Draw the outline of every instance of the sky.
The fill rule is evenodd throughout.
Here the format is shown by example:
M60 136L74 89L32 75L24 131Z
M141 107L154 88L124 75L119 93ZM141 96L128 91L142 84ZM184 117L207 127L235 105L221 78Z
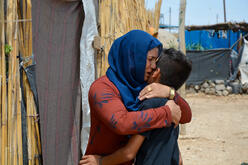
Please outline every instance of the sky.
M224 22L223 0L186 0L186 6L185 25L208 25L213 24L220 23ZM244 22L242 21L248 22L248 0L226 0L226 18L227 22L231 21L232 22ZM163 1L161 7L161 14L164 14L164 24L169 24L169 8L171 8L171 25L178 25L178 18L179 12L180 0L161 0ZM152 9L155 7L155 2L159 1L157 0L145 0L147 8Z

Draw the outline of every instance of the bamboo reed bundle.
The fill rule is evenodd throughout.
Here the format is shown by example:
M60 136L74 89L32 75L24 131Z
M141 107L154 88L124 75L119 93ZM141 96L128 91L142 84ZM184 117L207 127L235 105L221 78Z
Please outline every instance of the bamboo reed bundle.
M159 27L160 12L162 1L163 0L159 0L157 4L156 2L155 9L155 13L154 11L155 17L154 21L155 21L153 26L156 30L157 32Z
M23 165L23 149L22 144L23 146L22 141L22 129L21 112L21 94L20 81L17 81L16 86L17 84L17 90L16 94L17 98L16 106L17 112L17 124L16 122L17 128L17 138L18 136L17 143L17 155L18 165ZM20 79L19 69L17 75L17 80L21 80Z
M22 132L21 110L21 94L20 81L19 62L17 58L13 58L15 59L15 65L14 71L16 76L14 76L15 88L14 87L15 94L14 92L15 98L13 102L15 102L15 122L14 124L16 128L14 139L13 138L14 144L14 165L18 164L19 165L23 165L23 159ZM15 25L14 36L14 42L13 49L14 57L18 57L17 56L19 52L18 37L18 24L16 21ZM17 1L15 4L15 9L14 11L15 15L15 19L12 20L14 20L18 19L17 6Z
M39 128L37 120L37 116L38 116L36 107L35 106L34 98L27 78L25 74L23 74L24 92L26 105L27 121L27 128L28 150L28 164L38 164L40 163L38 158L41 154L41 148L40 141ZM24 23L20 23L20 40L21 42L20 47L22 54L24 58L28 58L33 55L32 54L32 23L30 22L26 22ZM23 19L32 19L31 14L31 0L23 0L22 7L23 15ZM29 60L24 66L24 68L32 64L32 60Z
M148 32L150 26L153 26L157 31L159 25L160 9L162 1L163 0L159 0L155 7L155 11L148 11L145 6L145 0L124 0L120 1L112 0L101 0L99 4L99 14L100 30L101 44L104 49L97 57L97 78L105 74L108 67L108 53L110 49L111 45L115 39L123 35L129 31L135 29L140 29Z
M1 94L2 90L2 84L1 86L2 82L2 57L4 53L4 43L2 43L2 39L3 33L4 33L2 28L4 25L4 24L0 22L0 149L1 147L0 154L0 163L2 163L2 92ZM3 6L1 1L0 4L0 21L3 21L2 14L3 16L3 12L2 8Z
M16 22L14 27L13 44L13 55L14 59L13 66L13 76L14 74L13 79L13 92L12 105L13 113L12 124L14 129L13 132L12 142L13 148L12 146L13 154L13 165L17 165L18 161L17 163L18 157L17 158L18 153L17 136L18 135L17 133L18 129L17 124L17 103L18 99L17 94L18 90L18 86L17 86L20 79L18 79L16 75L20 72L19 71L19 63L17 58L16 58L18 54L18 50L17 35L17 24ZM16 15L15 19L17 19L17 15ZM18 14L16 12L14 13ZM16 4L15 7L16 9Z
M13 165L17 165L17 128L15 124L15 126L14 135L12 141L13 139L13 161L12 159Z
M7 155L8 161L8 165L12 165L13 163L14 157L13 142L13 136L14 132L13 131L15 130L13 126L14 116L14 111L12 103L14 91L13 88L13 78L15 73L14 72L14 62L15 58L12 50L8 54L8 94L7 101L8 103L7 108L8 113L7 117L8 121L8 151ZM11 47L13 47L13 22L9 22L7 23L6 24L6 34L7 44ZM14 6L14 4L13 0L8 0L7 3L7 20L15 20L14 15L14 10L13 12Z
M1 147L0 152L0 163L2 159L2 108L1 104L2 98L2 92L1 94L2 88L2 84L1 86L2 82L2 75L1 77L2 73L2 64L1 59L0 61L0 149ZM3 47L1 41L1 33L2 29L1 28L1 23L0 25L0 60L2 56L3 50L2 52Z
M24 161L23 156L23 151L22 115L21 104L22 97L20 85L19 59L17 57L20 51L23 59L24 57L24 68L25 68L32 64L32 60L25 62L26 59L32 56L32 23L28 21L18 21L21 20L31 20L31 0L1 0L0 3L0 76L0 119L0 144L1 148L0 153L0 164L9 165L22 165ZM26 116L23 117L27 119L27 135L28 159L28 164L41 164L39 158L41 154L41 147L38 120L38 116L33 94L30 87L26 74L22 73L23 78L24 98L26 109ZM8 54L6 59L5 43L13 49ZM5 12L4 3L8 4ZM8 79L6 86L6 74ZM6 63L8 68L6 71Z
M1 147L0 152L0 163L2 159L2 111L1 108L2 110L1 105L1 99L2 101L1 97L1 84L0 86L0 149ZM0 63L0 84L2 83L1 78L1 72L2 74L1 67L1 61ZM1 59L2 49L2 45L0 45L0 57ZM1 27L0 30L1 32Z
M6 97L6 73L5 56L5 52L4 48L5 42L5 34L4 15L4 1L0 1L0 17L1 23L0 21L1 27L0 25L1 31L1 86L2 90L1 91L2 96L1 97L1 113L2 117L1 134L2 135L1 140L1 164L5 165L6 164L7 164L7 143L7 116Z
M17 137L20 138L17 133L18 129L17 122L17 102L19 98L17 96L18 91L19 92L18 87L20 79L15 75L19 74L19 62L17 57L18 55L18 39L17 35L18 31L18 26L17 22L13 22L13 28L12 33L13 31L12 43L13 49L11 57L13 62L12 71L12 77L8 77L13 80L12 83L13 87L12 88L12 95L10 99L9 97L9 101L11 98L12 114L10 117L12 118L12 127L13 131L10 141L11 139L11 147L12 153L10 159L11 160L10 164L17 165L18 161L17 154L18 156L18 148ZM17 1L13 0L13 11L12 9L13 15L12 20L16 20L18 19L17 10ZM18 162L21 163L22 165L22 162Z
M17 23L14 24L13 33L13 42L12 40L13 46L13 74L11 78L13 79L13 91L12 93L13 95L11 99L12 99L11 105L12 103L12 112L13 110L12 119L12 125L14 129L13 132L13 136L11 140L12 142L13 158L12 156L13 165L17 165L17 128L17 97L18 87L17 85L20 80L19 78L18 80L16 75L19 74L19 63L17 58L18 54L18 50L17 33ZM17 4L15 0L14 2L15 2L14 6L13 11L15 11L14 19L18 19L16 9Z

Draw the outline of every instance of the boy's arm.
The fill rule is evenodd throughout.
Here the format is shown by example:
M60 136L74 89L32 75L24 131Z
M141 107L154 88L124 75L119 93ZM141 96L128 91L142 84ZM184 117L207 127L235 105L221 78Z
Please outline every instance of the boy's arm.
M138 151L146 137L138 134L137 135L133 135L129 140L127 144L123 147L119 149L113 153L109 155L102 157L101 157L97 155L86 155L82 157L82 159L79 164L82 165L115 165L130 161L134 159Z
M112 154L107 156L104 156L102 159L102 165L112 165L119 164L133 160L135 158L138 151L142 144L145 139L145 137L141 135L137 134L138 135L133 135L129 140L127 144L123 147L119 149Z

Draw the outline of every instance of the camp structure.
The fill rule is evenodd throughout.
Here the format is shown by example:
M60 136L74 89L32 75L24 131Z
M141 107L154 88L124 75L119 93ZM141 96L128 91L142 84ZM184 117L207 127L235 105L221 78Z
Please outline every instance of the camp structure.
M233 44L235 47L233 49L238 50L240 46L239 44L234 44L234 43L246 34L248 33L248 23L243 22L239 23L234 23L228 22L230 23L224 23L212 25L192 26L186 26L185 36L186 38L186 44L187 50L192 50L201 49L203 50L219 48L232 48Z
M0 37L1 41L0 54L1 90L0 101L0 125L0 165L31 165L35 164L54 165L59 165L63 164L74 165L78 163L85 150L88 140L90 121L88 101L88 90L92 82L97 78L103 75L108 67L107 59L110 46L115 39L133 29L140 29L149 32L152 27L154 34L158 30L160 7L163 0L158 0L153 11L146 9L144 0L123 1L109 0L66 0L62 1L54 0L0 0Z
M192 60L193 67L192 72L187 82L188 85L198 85L203 84L207 81L212 81L212 82L220 80L223 81L222 87L224 91L224 87L230 86L237 89L237 82L243 82L239 84L241 86L245 84L247 77L248 73L247 71L248 67L247 54L247 48L248 24L244 22L238 23L233 23L229 22L227 23L223 23L212 25L194 26L190 26L186 27L185 35L186 41L187 56ZM235 92L240 94L241 90L230 90L229 93ZM238 77L240 73L242 76ZM205 86L209 86L206 83ZM212 93L217 92L217 88L216 91Z

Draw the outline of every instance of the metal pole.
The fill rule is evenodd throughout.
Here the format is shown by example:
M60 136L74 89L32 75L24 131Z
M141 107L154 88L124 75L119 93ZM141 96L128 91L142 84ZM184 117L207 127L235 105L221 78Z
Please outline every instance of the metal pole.
M225 0L223 0L223 4L224 12L224 22L226 22L226 11Z
M169 30L171 33L171 6L169 9Z

